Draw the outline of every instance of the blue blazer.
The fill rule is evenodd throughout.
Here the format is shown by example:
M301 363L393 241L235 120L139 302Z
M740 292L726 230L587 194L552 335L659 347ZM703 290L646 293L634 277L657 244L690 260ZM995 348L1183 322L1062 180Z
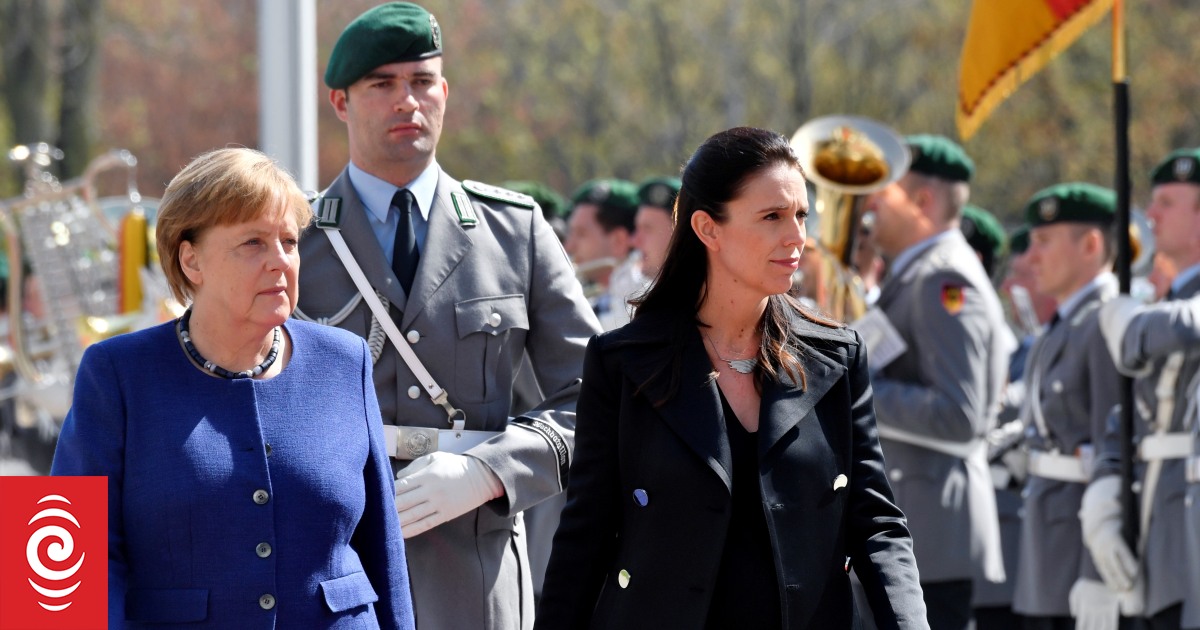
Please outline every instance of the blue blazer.
M51 474L108 476L109 494L109 628L137 628L188 622L211 628L414 628L413 613L403 543L394 503L394 482L385 449L367 345L361 338L340 330L292 320L284 325L294 347L290 362L278 376L268 380L225 380L207 375L191 364L175 334L172 322L89 346L78 371L73 402L58 443Z

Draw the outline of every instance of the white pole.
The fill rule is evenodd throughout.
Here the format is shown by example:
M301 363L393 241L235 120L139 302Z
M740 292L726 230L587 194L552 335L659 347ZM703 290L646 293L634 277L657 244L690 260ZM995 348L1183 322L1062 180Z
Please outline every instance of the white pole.
M302 189L310 191L319 190L317 152L317 86L315 0L258 0L258 21L260 149L277 160L295 176Z

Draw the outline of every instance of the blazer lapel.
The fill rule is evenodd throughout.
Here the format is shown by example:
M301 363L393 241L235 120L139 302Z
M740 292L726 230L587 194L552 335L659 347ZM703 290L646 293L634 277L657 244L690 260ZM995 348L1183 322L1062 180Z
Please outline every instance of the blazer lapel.
M760 410L759 433L759 449L760 461L788 432L805 418L845 372L845 367L816 351L802 346L796 355L804 369L806 387L793 382L784 374L779 383L768 383L764 386Z
M341 198L343 205L340 231L351 251L355 253L355 259L373 288L380 292L395 308L403 310L406 300L404 292L390 267L387 257L370 225L366 210L350 182L348 172L345 171L324 195L330 198Z
M715 380L712 376L712 365L705 351L698 331L693 326L681 356L681 376L678 391L656 410L664 421L697 456L703 459L731 492L732 456L726 432L724 415ZM660 365L670 369L671 349L667 344L647 345L631 349L630 376L635 384L643 387L643 396L653 403L663 399L666 394L668 378L663 374L652 379Z
M411 307L403 309L402 327L408 327L421 312L434 292L442 285L464 257L470 248L471 240L467 232L459 223L450 195L460 187L459 183L440 171L438 184L428 216L428 226L424 246L420 252L420 260L412 288L412 294L408 302Z

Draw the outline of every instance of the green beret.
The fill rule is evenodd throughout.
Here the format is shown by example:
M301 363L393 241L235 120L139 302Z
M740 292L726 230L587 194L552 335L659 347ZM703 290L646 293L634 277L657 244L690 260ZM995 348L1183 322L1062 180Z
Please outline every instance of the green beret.
M441 29L433 15L418 5L406 2L390 2L375 7L363 13L346 27L335 44L324 77L325 84L332 89L345 89L376 68L391 63L421 60L442 55Z
M508 181L503 183L502 187L530 196L538 203L546 217L562 216L566 210L566 201L561 195L549 187L537 182L529 181Z
M1089 223L1107 226L1113 221L1116 211L1116 195L1114 191L1094 184L1083 182L1074 182L1055 185L1044 189L1035 194L1026 205L1024 216L1031 228L1060 222Z
M606 208L623 211L627 211L631 214L636 213L639 203L637 186L631 182L620 179L595 179L585 183L576 190L571 198L572 204L590 203Z
M974 164L972 160L958 144L944 136L922 134L909 136L905 139L911 153L910 171L932 176L955 182L969 182L974 172Z
M639 205L656 207L665 209L669 211L673 210L675 200L681 187L681 179L674 177L658 177L645 180L640 185L637 192Z
M1029 226L1023 224L1014 230L1009 237L1009 249L1011 254L1016 255L1022 254L1027 251L1030 243Z
M963 209L960 228L971 247L987 257L990 253L991 259L998 258L1004 254L1007 238L1000 223L991 213L973 204L966 204Z
M1172 183L1186 183L1200 185L1200 148L1192 148L1188 149L1179 149L1173 152L1150 173L1153 185Z

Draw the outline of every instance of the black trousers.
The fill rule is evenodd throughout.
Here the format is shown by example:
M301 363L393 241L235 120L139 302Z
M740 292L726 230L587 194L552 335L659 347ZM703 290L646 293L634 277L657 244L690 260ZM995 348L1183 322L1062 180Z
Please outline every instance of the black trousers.
M1040 617L1027 617L1023 618L1023 626L1024 630L1074 630L1075 626L1075 618L1068 616L1042 616Z
M921 584L927 609L927 618L931 630L968 630L972 616L971 602L972 596L972 580L951 581Z

